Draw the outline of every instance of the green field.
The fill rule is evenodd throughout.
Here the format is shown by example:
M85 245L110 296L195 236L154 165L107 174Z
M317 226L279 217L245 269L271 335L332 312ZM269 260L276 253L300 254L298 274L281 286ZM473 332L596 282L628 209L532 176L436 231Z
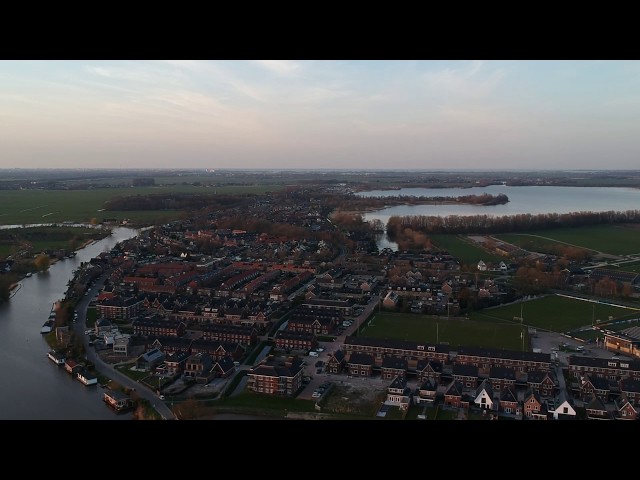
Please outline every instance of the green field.
M501 235L494 235L494 237L519 247L526 251L537 252L548 254L558 254L559 249L569 246L565 243L526 234L503 234ZM597 251L579 247L586 252L586 256L590 256L598 253Z
M472 265L476 265L480 259L487 263L498 263L506 259L496 254L492 254L483 249L456 235L450 234L434 234L429 236L433 243L439 248L445 250L465 264Z
M522 242L536 238L531 236L536 235L548 238L537 240L549 244L549 239L605 253L617 255L624 255L636 253L640 253L640 229L635 225L597 225L572 228L566 228L539 230L532 231L525 234L501 234L494 237L518 245Z
M37 223L59 223L64 221L79 222L88 222L93 218L115 218L119 220L127 218L137 221L153 221L179 217L184 212L176 211L102 211L105 202L117 196L147 195L173 192L178 193L205 194L223 194L262 193L279 189L282 187L271 185L210 187L198 187L190 185L174 185L169 186L118 188L107 188L83 190L0 190L0 225L17 225Z
M488 321L484 319L480 321L458 318L433 318L433 316L382 312L376 314L369 323L360 330L359 335L365 337L417 341L422 341L433 344L446 342L450 345L476 346L512 350L521 350L523 343L521 337L522 326L500 320ZM527 342L525 337L525 347Z
M503 319L513 321L514 317L520 317L521 307L524 324L547 330L559 332L567 332L583 326L591 325L593 320L596 322L608 320L610 315L615 319L633 318L640 315L640 311L621 307L607 305L563 297L555 295L551 295L527 301L487 309L472 313L471 318L478 321Z

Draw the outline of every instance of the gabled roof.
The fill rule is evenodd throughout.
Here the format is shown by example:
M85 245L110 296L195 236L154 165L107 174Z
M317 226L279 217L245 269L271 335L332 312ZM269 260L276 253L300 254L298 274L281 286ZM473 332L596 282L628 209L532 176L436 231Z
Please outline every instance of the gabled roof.
M356 365L364 365L371 366L375 365L375 361L372 355L361 353L353 353L350 357L348 363Z
M524 399L525 403L529 402L532 397L539 403L542 404L541 398L539 394L530 389L525 392Z
M455 375L461 376L478 377L479 368L473 365L458 364L454 364L452 370L452 374Z
M398 389L402 389L406 388L407 382L406 378L402 376L398 375L393 380L389 386L389 388Z
M608 391L609 389L610 391L610 384L608 380L609 379L602 378L600 377L587 375L586 377L588 381L592 384L595 389Z
M139 358L145 361L149 362L158 361L163 359L165 355L161 350L157 349L152 349L142 354Z
M226 373L230 371L234 368L234 362L232 357L228 356L224 356L216 362L213 368L218 369L223 373Z
M542 371L538 370L534 370L536 371L531 371L527 372L527 382L531 384L539 384L543 382L546 377L554 381L549 372Z
M419 388L419 390L430 391L437 391L438 383L435 379L431 378L427 378L422 384Z
M445 395L456 396L462 396L463 388L462 383L457 381L452 381L450 385L446 388Z
M420 372L425 371L432 371L437 373L441 373L443 367L442 363L436 360L421 359L417 363L416 367L416 371Z
M626 392L640 393L640 381L632 378L625 378L620 381L620 387L621 391Z
M481 395L483 391L487 394L489 398L493 400L494 394L493 395L493 390L490 383L488 379L484 379L478 387L475 392L475 396L476 398Z
M450 346L428 344L422 342L395 340L370 338L364 337L346 336L344 343L345 345L362 346L368 346L388 348L407 350L423 350L449 354Z
M517 396L515 392L510 388L506 388L501 391L500 397L500 401L511 402L517 402Z
M382 368L398 369L407 370L408 366L408 363L406 359L390 356L388 356L383 359Z
M606 409L602 401L594 394L589 402L585 407L586 409L595 410L606 411Z
M515 381L516 377L516 373L514 369L506 367L499 366L495 366L490 368L489 376L491 379L510 380Z
M550 363L551 359L551 355L547 353L540 353L526 352L486 348L471 346L459 346L457 352L458 355L463 355L481 357L503 359L517 360L533 362Z
M344 360L345 356L343 351L342 350L338 350L332 354L329 355L328 363L332 361L332 358L335 362L340 363Z

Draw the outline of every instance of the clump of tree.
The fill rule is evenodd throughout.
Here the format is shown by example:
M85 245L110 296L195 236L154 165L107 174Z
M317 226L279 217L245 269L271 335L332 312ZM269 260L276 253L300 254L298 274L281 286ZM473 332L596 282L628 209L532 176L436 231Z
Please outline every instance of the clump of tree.
M390 217L387 223L387 232L390 238L394 240L406 227L429 234L447 233L454 234L519 232L540 229L587 226L588 225L636 223L640 222L640 210L626 210L628 211L582 212L573 212L564 214L554 213L530 214L523 214L500 216L483 215L463 216L456 215L442 216L425 216L415 215Z
M106 211L159 210L199 210L203 209L218 210L239 207L250 203L254 201L256 195L222 195L212 194L208 195L177 193L165 193L158 194L123 196L115 197L104 203Z
M154 186L155 184L155 179L152 177L137 177L132 180L132 186L136 187L139 186Z
M41 254L40 254L35 258L34 263L35 268L39 271L45 271L49 268L50 264L50 259L49 255L43 253Z

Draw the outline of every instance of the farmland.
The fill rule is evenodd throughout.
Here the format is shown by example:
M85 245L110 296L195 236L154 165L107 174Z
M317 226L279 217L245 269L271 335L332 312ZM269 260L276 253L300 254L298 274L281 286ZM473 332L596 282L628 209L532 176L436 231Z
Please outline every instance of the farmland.
M167 186L116 188L101 188L82 190L42 190L38 189L16 190L0 190L0 225L16 225L46 223L60 223L65 221L81 223L86 223L95 218L99 221L103 218L113 218L117 220L129 219L133 221L153 223L179 217L186 212L175 210L123 211L104 211L104 203L114 197L174 193L201 194L243 194L262 193L282 188L274 185L202 187L190 185L173 185Z
M640 228L636 225L597 225L581 227L530 231L526 234L507 234L495 235L496 238L527 248L527 244L531 242L538 246L546 245L554 241L614 255L624 255L640 253Z

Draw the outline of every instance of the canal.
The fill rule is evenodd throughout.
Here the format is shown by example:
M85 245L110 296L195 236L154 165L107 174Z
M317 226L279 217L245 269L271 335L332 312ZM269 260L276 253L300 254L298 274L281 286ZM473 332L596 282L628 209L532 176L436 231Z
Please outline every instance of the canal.
M78 251L75 257L59 261L51 266L48 271L21 280L21 286L11 299L0 306L0 406L0 420L124 420L132 418L131 413L118 415L107 407L102 399L103 389L98 386L86 387L47 358L48 346L40 331L42 325L48 317L53 303L63 297L69 281L80 264L121 242L138 234L138 230L123 228L113 229L113 234Z

